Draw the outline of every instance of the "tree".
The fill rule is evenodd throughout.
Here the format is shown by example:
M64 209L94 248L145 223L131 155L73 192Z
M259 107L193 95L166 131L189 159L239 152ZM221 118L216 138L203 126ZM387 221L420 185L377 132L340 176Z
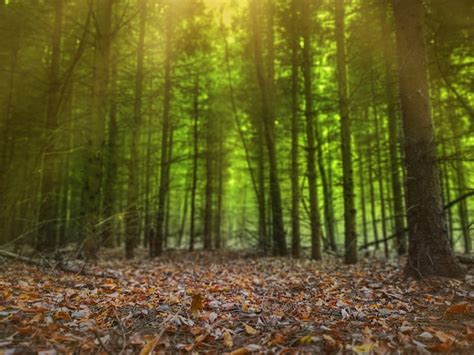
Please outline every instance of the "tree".
M344 259L346 264L352 264L357 262L357 243L356 224L355 217L356 213L354 199L354 189L352 159L351 134L351 123L350 119L348 95L346 58L344 21L345 13L344 0L336 0L335 14L336 30L337 58L337 73L340 115L341 123L341 142L343 181L344 204L345 250Z
M429 89L427 65L423 32L423 5L420 1L402 0L392 0L395 22L398 56L398 62L400 93L403 122L405 162L407 174L406 183L406 204L409 240L409 247L406 274L417 277L440 276L453 277L459 277L463 275L464 271L454 255L449 243L442 209L439 173L436 158Z

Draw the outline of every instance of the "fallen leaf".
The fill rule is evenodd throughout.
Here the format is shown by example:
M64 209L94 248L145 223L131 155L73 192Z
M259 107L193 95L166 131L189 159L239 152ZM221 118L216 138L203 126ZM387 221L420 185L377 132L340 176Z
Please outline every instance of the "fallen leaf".
M227 331L225 331L223 335L223 339L224 343L227 348L232 348L233 346L233 340L231 334Z
M191 308L191 312L194 317L195 317L200 313L198 312L203 310L203 303L202 296L199 294L197 294L192 296Z
M247 324L243 323L245 330L249 335L253 335L258 334L258 331L254 328Z
M446 310L445 315L445 316L453 314L466 314L470 312L470 306L467 302L463 302L463 303L456 304L451 306Z
M147 342L140 352L140 355L147 355L151 354L158 343L159 342L159 338L160 337L156 336L155 337Z

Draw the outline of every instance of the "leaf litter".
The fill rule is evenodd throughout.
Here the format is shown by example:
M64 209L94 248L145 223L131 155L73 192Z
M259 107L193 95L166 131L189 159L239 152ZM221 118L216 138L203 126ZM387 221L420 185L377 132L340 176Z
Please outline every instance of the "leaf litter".
M150 354L156 352L212 352L236 354L289 351L326 353L389 354L400 350L408 353L455 352L468 354L474 351L473 279L460 280L436 279L417 281L405 278L398 263L366 260L358 265L346 266L335 260L319 262L278 258L249 258L237 253L222 256L214 253L174 253L156 261L130 262L122 260L103 261L93 266L95 271L113 270L117 278L87 276L48 270L15 262L4 264L0 277L0 354L34 351L43 354L86 352L109 354L122 353Z

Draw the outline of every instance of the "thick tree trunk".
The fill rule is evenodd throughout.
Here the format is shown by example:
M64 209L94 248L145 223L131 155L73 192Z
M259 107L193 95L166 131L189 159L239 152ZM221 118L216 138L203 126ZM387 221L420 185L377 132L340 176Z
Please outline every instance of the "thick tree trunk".
M427 66L423 33L423 5L420 1L406 0L393 0L397 40L399 68L400 91L403 121L405 160L407 171L406 190L406 204L409 235L409 250L406 271L408 275L419 277L439 276L454 277L461 277L465 272L457 260L449 244L442 208L439 175L436 159L429 92Z
M341 146L343 174L344 208L345 244L345 264L351 264L356 263L358 258L357 253L356 214L354 199L354 189L352 159L351 134L351 123L349 109L346 58L344 20L345 15L344 0L336 0L335 19L337 54L337 74L338 84L339 104L341 123Z

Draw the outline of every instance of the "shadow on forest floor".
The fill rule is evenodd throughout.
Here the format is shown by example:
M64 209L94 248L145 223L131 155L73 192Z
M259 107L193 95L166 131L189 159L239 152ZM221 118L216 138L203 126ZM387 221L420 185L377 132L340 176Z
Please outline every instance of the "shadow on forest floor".
M214 253L194 253L172 252L157 260L126 261L110 253L89 269L96 272L109 272L110 277L95 277L49 270L16 262L4 261L0 273L0 354L15 350L22 353L37 351L66 352L139 353L189 351L243 354L268 351L277 352L285 350L322 353L326 352L389 353L399 350L409 353L445 352L472 353L474 349L474 277L472 270L465 281L442 279L416 281L404 278L399 264L366 259L357 266L346 266L333 259L318 263L310 261L275 258L258 258L236 252Z

